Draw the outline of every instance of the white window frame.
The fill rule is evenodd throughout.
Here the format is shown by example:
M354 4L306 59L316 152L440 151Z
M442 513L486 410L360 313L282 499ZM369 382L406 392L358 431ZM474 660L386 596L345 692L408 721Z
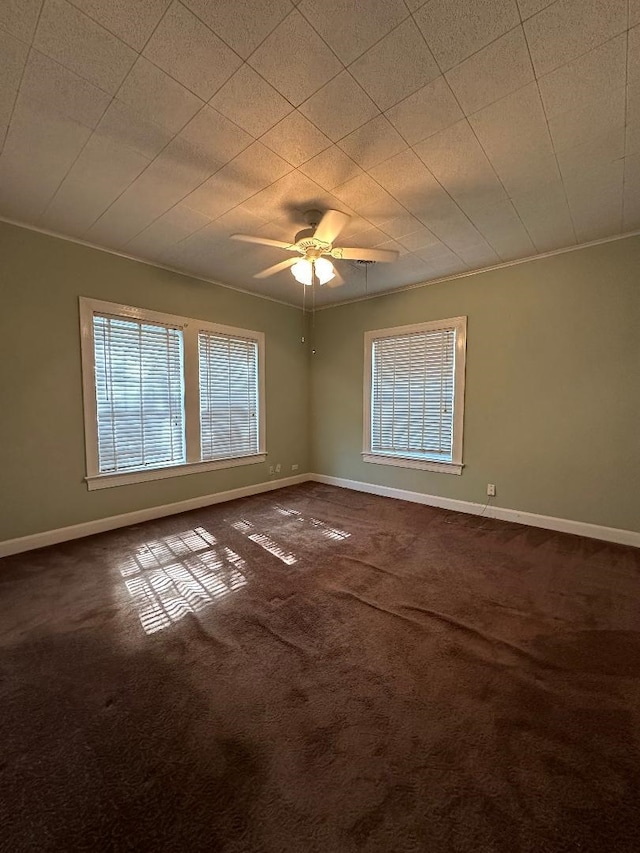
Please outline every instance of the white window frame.
M464 466L463 457L464 390L465 382L467 317L459 317L383 329L367 331L364 335L364 383L363 406L363 445L362 458L365 462L460 475ZM442 330L456 330L456 344L454 378L454 404L452 461L431 460L394 453L375 451L371 450L371 395L373 342L388 337L400 337L408 334Z
M266 458L265 391L265 337L263 332L257 332L105 301L79 297L86 464L86 482L89 490L94 490L264 462ZM93 317L95 313L158 323L179 328L183 331L184 363L186 463L153 467L124 472L100 473L98 455L97 410L93 330ZM258 452L250 455L205 461L201 460L198 336L199 331L208 332L255 340L258 347Z

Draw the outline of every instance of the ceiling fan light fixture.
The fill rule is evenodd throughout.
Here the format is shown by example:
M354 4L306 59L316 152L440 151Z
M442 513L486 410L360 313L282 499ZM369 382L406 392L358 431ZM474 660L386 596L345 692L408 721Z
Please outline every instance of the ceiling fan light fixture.
M321 285L325 284L335 277L335 272L332 263L324 258L318 258L314 260L306 258L302 258L293 265L291 269L293 276L298 282L307 286L311 286L313 279L313 272L314 266L316 276Z

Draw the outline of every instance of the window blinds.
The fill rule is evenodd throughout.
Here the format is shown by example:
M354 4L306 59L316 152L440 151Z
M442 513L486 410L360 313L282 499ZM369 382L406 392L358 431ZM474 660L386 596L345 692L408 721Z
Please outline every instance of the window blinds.
M184 395L183 380L183 343L181 330L154 323L95 314L93 321L97 414L99 471L103 473L185 463Z
M258 452L258 345L256 341L200 331L198 335L200 389L200 416L201 452L203 460L241 456Z
M454 376L456 329L442 329L374 339L372 349L371 425L371 451L444 461L452 461L453 443Z

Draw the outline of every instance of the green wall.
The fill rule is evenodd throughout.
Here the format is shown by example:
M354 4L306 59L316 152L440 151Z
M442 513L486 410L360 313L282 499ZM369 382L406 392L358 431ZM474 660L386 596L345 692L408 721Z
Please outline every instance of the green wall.
M269 464L282 463L282 477L291 476L291 465L297 462L301 474L308 470L308 351L300 342L302 323L300 310L0 222L0 407L0 541L12 538L273 480L268 473ZM261 331L266 334L267 463L239 467L89 492L83 479L85 468L78 303L80 295Z
M317 473L485 504L487 482L497 484L497 506L631 530L640 532L640 237L631 238L320 311L316 316L311 375L311 469ZM363 333L367 330L458 316L467 315L468 325L463 471L460 476L362 463Z
M268 465L280 462L285 477L296 462L301 470L484 504L487 481L497 484L495 505L640 532L640 237L635 237L317 312L310 344L316 348L309 369L308 348L300 343L300 310L0 222L0 407L0 541L12 538L269 481ZM88 492L86 488L78 310L79 294L266 332L267 463ZM463 475L457 476L362 463L363 333L367 330L461 315L468 316L468 335Z

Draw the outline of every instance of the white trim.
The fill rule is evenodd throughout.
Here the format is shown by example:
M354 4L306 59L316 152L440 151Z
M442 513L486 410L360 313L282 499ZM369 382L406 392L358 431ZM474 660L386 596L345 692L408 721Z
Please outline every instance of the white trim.
M462 463L442 462L396 455L367 452L361 454L363 462L424 470L435 472L460 475L464 466Z
M169 271L178 275L211 284L247 295L273 302L299 310L302 305L282 300L254 291L248 290L221 282L215 279L209 278L144 258L138 257L119 250L103 246L84 240L6 217L0 216L0 221L13 226L86 247L108 254L148 266Z
M417 468L436 472L461 475L462 470L464 410L466 363L467 316L459 316L382 329L364 331L363 431L362 460L366 462L409 468ZM455 351L452 452L451 463L426 458L406 457L399 453L387 453L371 450L371 399L373 342L388 337L397 337L427 331L455 330Z
M265 333L213 323L195 318L188 318L167 313L80 296L79 305L86 467L86 482L89 490L99 489L263 462L266 458L266 432ZM184 409L185 420L186 464L172 464L149 469L103 473L99 472L93 328L93 318L95 314L123 317L152 322L181 330L183 334L185 404ZM250 340L257 344L258 365L258 453L235 458L201 460L199 413L198 335L201 331Z
M248 456L213 460L202 462L189 463L182 465L168 465L160 468L101 474L85 477L89 491L136 483L145 482L210 471L260 463L266 461L267 453L259 453Z
M497 270L576 251L582 249L618 241L632 237L640 236L640 229L621 234L614 235L525 257L502 262L492 266L482 267L443 277L407 285L378 293L369 294L315 307L315 311L326 310L343 305L382 297L396 293L432 285L485 272ZM298 310L302 309L302 304L278 299L259 292L248 290L194 273L144 258L138 257L125 252L103 246L84 240L6 217L0 215L0 222L86 247L152 267L169 271L178 275L211 284L247 295L273 302ZM336 293L336 288L331 293Z
M12 539L0 541L0 558L128 526L172 515L203 508L215 504L266 492L305 482L308 478L305 473L288 477L167 504L148 508Z
M450 275L406 285L400 287L343 300L325 305L315 306L316 311L326 310L350 304L388 296L398 293L471 276L487 272L508 268L533 261L540 260L600 245L640 236L640 229L626 233L602 238L587 242L552 250L547 252L506 261L490 266L471 269ZM336 293L336 289L331 292Z
M478 515L521 524L615 543L640 548L640 532L555 517L461 500L420 493L402 489L325 475L311 473L307 476L308 480L353 490L469 514Z

